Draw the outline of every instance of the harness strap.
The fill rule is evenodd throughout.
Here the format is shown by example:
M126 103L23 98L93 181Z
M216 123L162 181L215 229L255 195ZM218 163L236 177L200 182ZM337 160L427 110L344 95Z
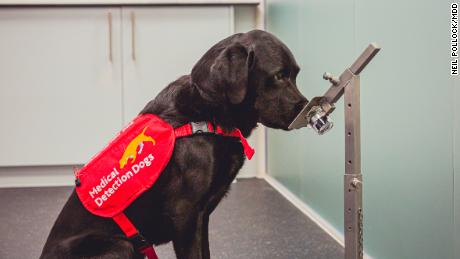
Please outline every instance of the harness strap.
M139 233L138 232L136 228L123 212L113 217L113 220L117 223L120 228L128 238L130 238L135 235Z
M130 240L138 251L142 253L148 259L158 259L158 258L152 245L148 243L145 239L139 232L126 215L123 212L118 214L112 218L117 224L124 233Z
M189 123L174 129L175 134L176 138L178 138L192 135L196 133L208 133L213 132L213 127L211 123L201 122L197 122L199 123Z
M247 158L250 159L252 158L255 152L253 148L252 148L244 137L239 129L234 129L230 132L224 132L220 126L217 126L215 130L213 126L210 122L193 122L184 125L180 127L174 129L176 138L188 136L198 133L213 133L225 136L238 137L243 145L244 152Z

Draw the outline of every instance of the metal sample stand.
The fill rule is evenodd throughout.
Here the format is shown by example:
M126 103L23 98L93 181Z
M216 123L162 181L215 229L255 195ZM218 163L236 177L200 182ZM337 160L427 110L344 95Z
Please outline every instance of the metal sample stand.
M374 43L369 45L353 64L342 73L338 79L326 72L322 77L333 84L323 96L314 98L307 104L290 125L289 128L299 128L311 125L311 120L317 113L326 118L335 109L334 104L338 100L344 95L345 112L345 164L344 187L344 219L345 259L359 259L363 258L363 217L362 194L362 186L360 140L360 79L359 74L378 52L381 49Z

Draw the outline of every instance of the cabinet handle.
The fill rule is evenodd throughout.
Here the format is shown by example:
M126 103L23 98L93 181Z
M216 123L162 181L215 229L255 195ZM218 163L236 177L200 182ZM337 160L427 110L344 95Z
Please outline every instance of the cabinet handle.
M109 61L111 62L113 61L112 50L112 14L110 11L108 14L108 21L109 37Z
M136 25L135 22L135 13L133 12L131 12L131 39L132 51L131 56L132 54L132 60L135 61L136 61L136 53L135 30Z

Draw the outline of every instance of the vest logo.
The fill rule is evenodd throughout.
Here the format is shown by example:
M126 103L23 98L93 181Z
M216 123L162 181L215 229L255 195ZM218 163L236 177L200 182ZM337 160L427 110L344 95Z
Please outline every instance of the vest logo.
M100 178L95 186L89 190L89 194L99 208L126 183L125 182L131 179L144 168L151 166L154 159L153 153L146 154L140 161L136 161L139 156L142 152L144 148L145 142L150 142L154 145L156 145L156 141L153 137L146 135L146 131L149 127L145 127L142 132L129 142L120 160L118 161L119 165L119 170L115 166L110 173L99 176ZM128 168L128 164L131 166Z
M94 214L103 217L112 217L125 210L128 205L153 185L169 162L174 150L175 136L173 127L154 114L144 114L137 117L120 130L117 135L82 168L76 174L76 183L79 183L75 189L78 196L84 207Z
M156 143L155 139L150 136L146 135L145 133L148 127L145 127L142 132L131 141L128 145L123 154L121 160L120 158L119 163L120 169L123 169L128 163L133 164L136 160L138 154L141 154L144 146L144 142L151 142L154 146ZM138 149L139 146L139 151Z

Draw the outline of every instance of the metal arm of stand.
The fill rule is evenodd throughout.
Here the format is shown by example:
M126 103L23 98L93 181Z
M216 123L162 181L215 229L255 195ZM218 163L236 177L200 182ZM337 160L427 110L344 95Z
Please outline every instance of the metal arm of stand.
M326 72L323 76L324 79L329 80L332 84L323 96L315 97L302 109L290 125L288 129L296 129L308 126L309 122L309 114L314 106L321 106L324 111L326 116L332 112L335 109L334 104L341 98L344 93L345 88L349 85L353 77L358 75L372 59L376 55L380 49L375 43L371 43L356 60L351 66L342 73L338 79Z

